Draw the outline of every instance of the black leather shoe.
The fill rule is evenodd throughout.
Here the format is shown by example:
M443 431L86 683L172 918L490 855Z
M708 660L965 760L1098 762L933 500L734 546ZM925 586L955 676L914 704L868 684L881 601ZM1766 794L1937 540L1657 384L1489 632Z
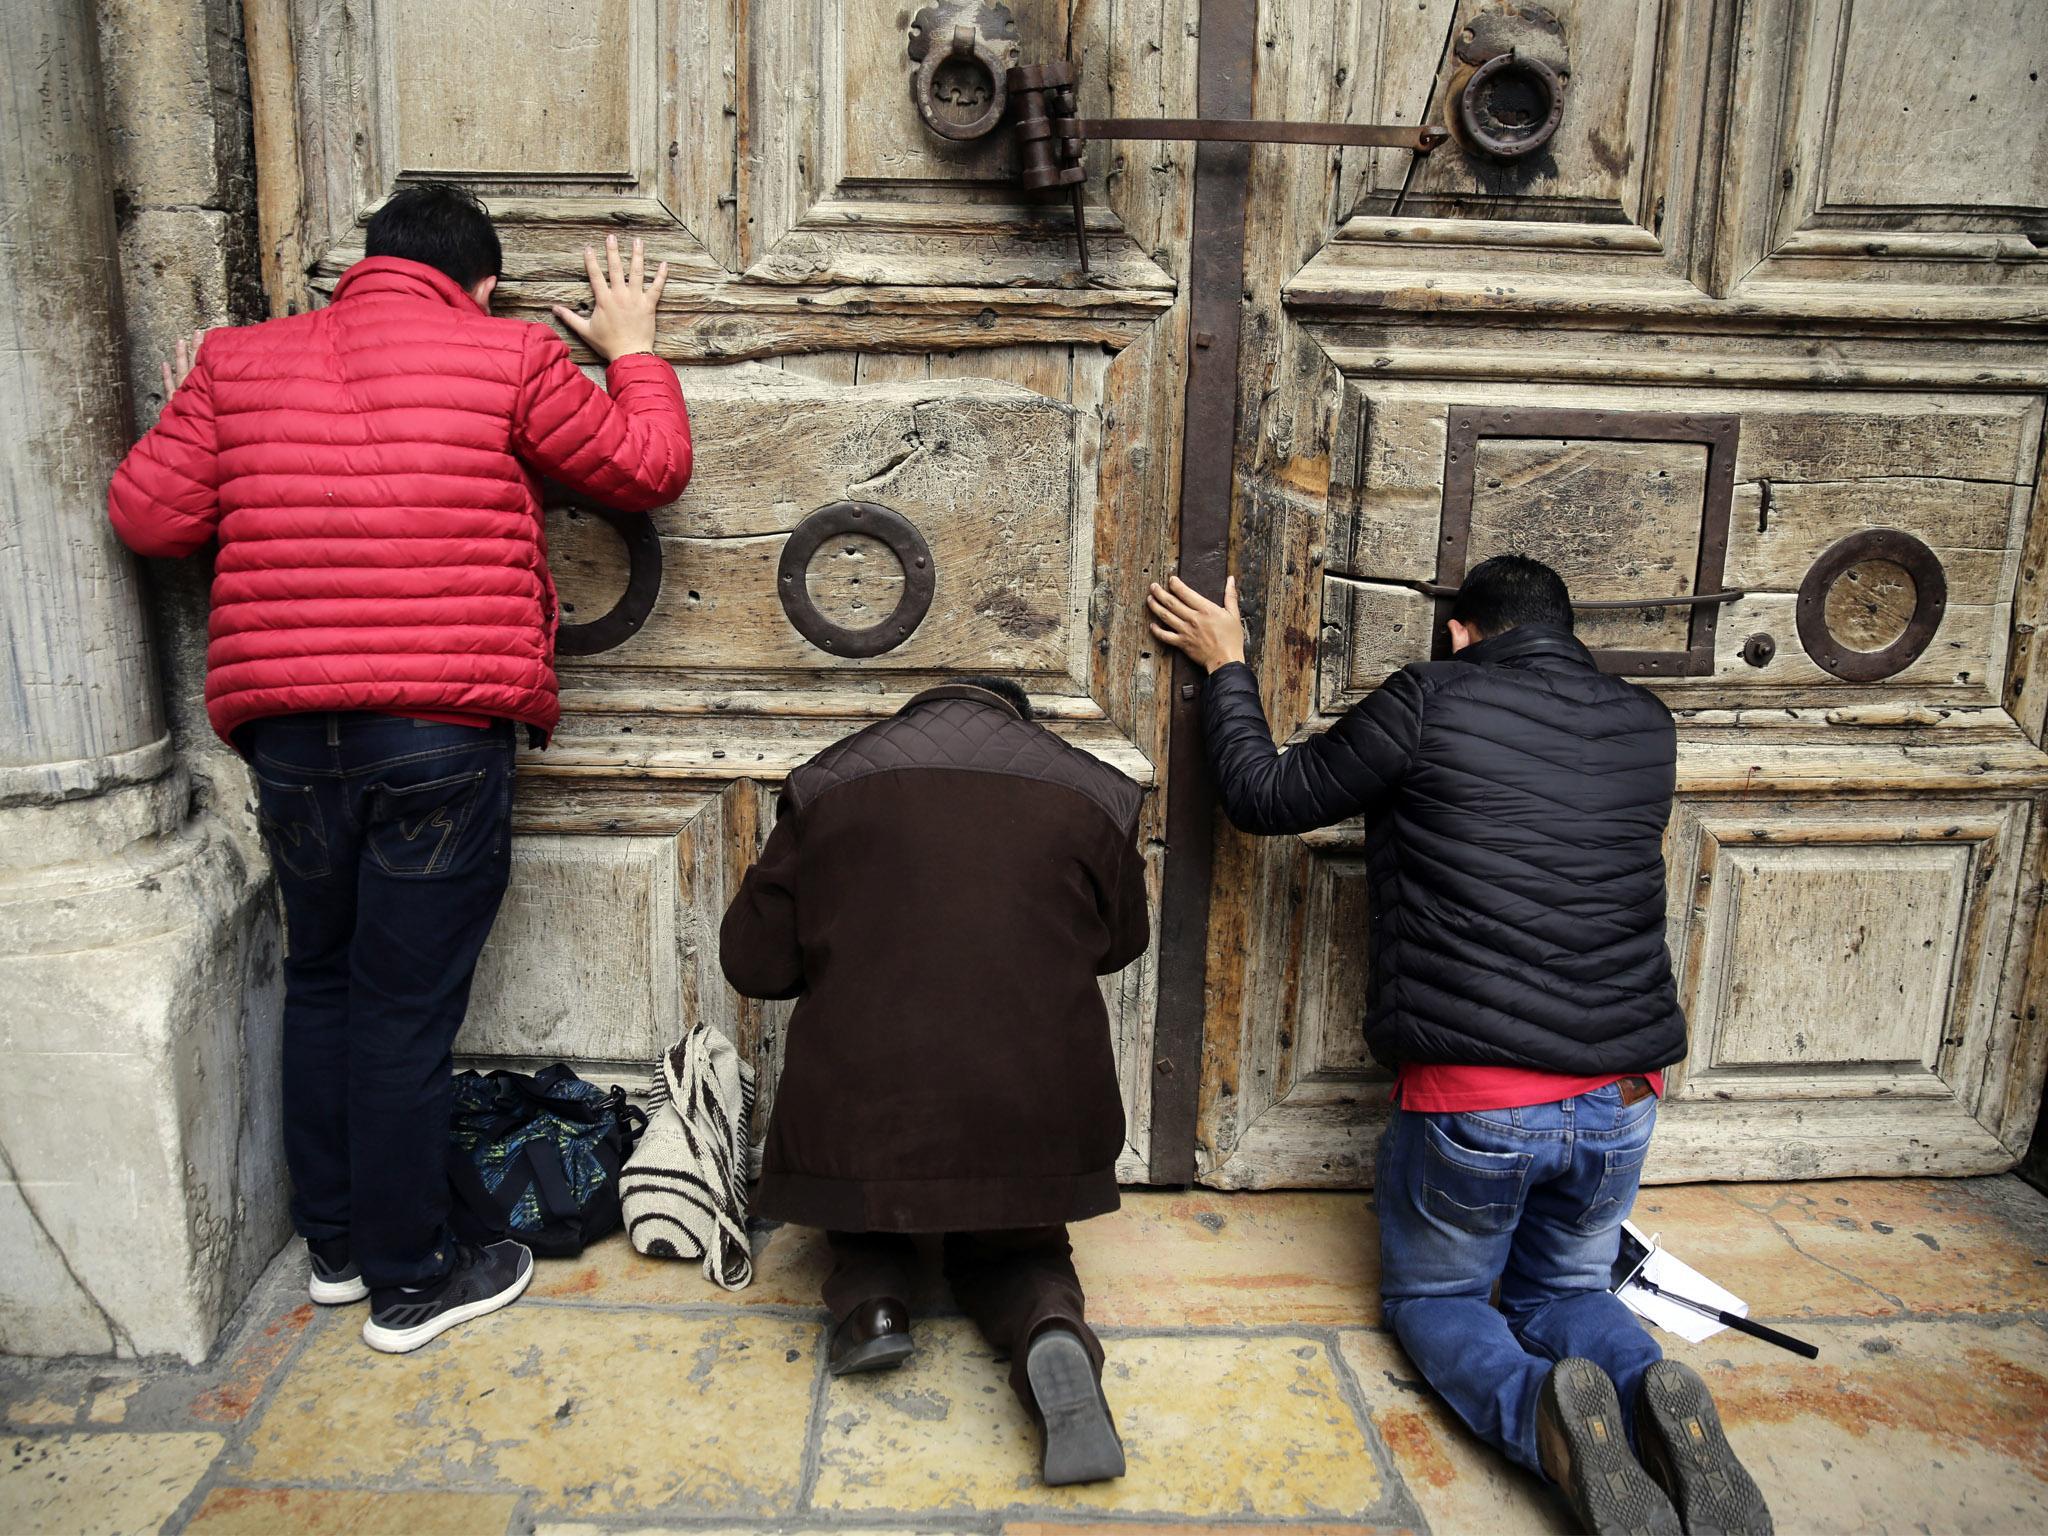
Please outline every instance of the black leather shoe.
M1641 1384L1637 1420L1643 1465L1669 1496L1688 1536L1771 1536L1773 1523L1761 1491L1729 1446L1706 1383L1686 1365L1666 1359L1649 1368Z
M834 1377L897 1368L914 1352L908 1309L901 1303L887 1297L859 1304L836 1325L831 1336L829 1370Z
M1044 1426L1043 1481L1054 1486L1093 1482L1121 1477L1126 1469L1124 1453L1091 1359L1079 1336L1063 1326L1042 1331L1030 1344L1026 1358L1026 1374Z
M1562 1490L1584 1532L1592 1536L1682 1536L1679 1518L1669 1499L1636 1459L1630 1447L1616 1391L1610 1378L1595 1363L1570 1357L1553 1367L1540 1393L1537 1411L1538 1453L1544 1471Z

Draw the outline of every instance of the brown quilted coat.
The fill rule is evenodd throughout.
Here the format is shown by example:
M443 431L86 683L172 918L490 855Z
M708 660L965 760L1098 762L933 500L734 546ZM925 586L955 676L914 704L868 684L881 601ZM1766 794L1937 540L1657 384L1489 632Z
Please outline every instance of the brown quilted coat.
M774 832L723 920L720 960L731 983L749 997L799 997L789 1028L755 1209L769 1217L837 1230L913 1232L992 1229L1056 1224L1113 1210L1124 1123L1107 1016L1097 977L1130 965L1149 942L1144 869L1135 834L1141 791L1130 779L1021 717L996 693L957 683L920 693L898 714L836 744L790 775Z

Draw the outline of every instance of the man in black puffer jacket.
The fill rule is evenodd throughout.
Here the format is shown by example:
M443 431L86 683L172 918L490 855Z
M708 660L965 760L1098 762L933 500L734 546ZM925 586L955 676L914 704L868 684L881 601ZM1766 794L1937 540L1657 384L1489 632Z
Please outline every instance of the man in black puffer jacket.
M1376 1184L1386 1319L1426 1377L1474 1431L1561 1487L1588 1529L1769 1531L1769 1516L1757 1487L1728 1448L1703 1381L1662 1352L1609 1288L1622 1224L1634 1200L1666 1067L1685 1056L1687 1036L1666 950L1663 836L1675 785L1676 736L1670 712L1650 691L1601 673L1576 637L1566 583L1540 561L1504 554L1473 569L1452 605L1449 659L1406 666L1324 732L1276 752L1244 650L1233 581L1219 607L1177 579L1151 591L1153 632L1210 672L1203 703L1208 749L1225 810L1240 829L1264 835L1296 834L1365 814L1370 882L1368 1047L1396 1073L1396 1112L1380 1147Z

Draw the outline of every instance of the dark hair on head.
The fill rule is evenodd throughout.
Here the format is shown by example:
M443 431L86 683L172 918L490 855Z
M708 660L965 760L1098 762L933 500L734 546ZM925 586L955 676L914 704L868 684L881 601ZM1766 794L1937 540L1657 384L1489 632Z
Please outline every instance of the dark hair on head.
M473 192L447 182L426 181L402 186L368 219L365 254L411 259L439 270L467 290L486 278L502 275L502 248L486 206Z
M959 679L962 684L979 688L997 694L1011 704L1025 721L1034 719L1034 711L1027 693L1019 684L1010 678L990 675L978 675Z
M1573 627L1573 611L1568 589L1560 574L1543 562L1518 554L1501 554L1485 560L1466 575L1448 616L1475 631L1479 637L1491 637L1522 625L1547 625L1570 631Z

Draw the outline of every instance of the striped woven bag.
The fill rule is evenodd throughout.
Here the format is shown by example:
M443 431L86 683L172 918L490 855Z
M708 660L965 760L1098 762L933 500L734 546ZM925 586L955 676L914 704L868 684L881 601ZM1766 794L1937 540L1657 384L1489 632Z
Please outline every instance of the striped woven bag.
M704 1276L728 1291L745 1287L752 1277L752 1262L746 1227L749 1166L749 1126L754 1102L754 1073L725 1036L700 1020L663 1059L661 1078L651 1095L649 1126L624 1170L620 1187L624 1221L633 1247L649 1256L702 1259Z

